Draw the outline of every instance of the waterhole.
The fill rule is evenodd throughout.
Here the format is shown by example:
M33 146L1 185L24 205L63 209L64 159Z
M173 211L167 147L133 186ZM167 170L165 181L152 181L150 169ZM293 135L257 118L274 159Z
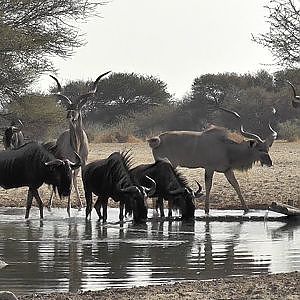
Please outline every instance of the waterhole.
M103 225L93 212L91 221L85 221L85 211L72 210L72 217L68 219L66 209L53 209L51 213L45 211L45 219L40 222L38 209L32 209L29 221L24 221L24 209L0 208L0 260L8 265L0 269L0 290L9 290L16 293L26 293L59 291L98 290L110 287L128 287L191 280L205 280L224 277L270 273L300 271L300 223L276 221L269 222L255 221L234 222L200 221L191 222L171 221L158 221L152 220L143 225L136 226L129 221L122 224L118 223L118 209L108 209L108 223ZM234 214L243 213L238 211L221 213ZM196 215L202 215L203 211L196 211ZM254 212L263 216L263 212Z

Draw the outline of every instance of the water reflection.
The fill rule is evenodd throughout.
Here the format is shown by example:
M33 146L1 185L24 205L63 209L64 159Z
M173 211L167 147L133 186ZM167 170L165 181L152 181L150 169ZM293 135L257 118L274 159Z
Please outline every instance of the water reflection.
M134 226L130 222L121 224L109 223L104 225L94 220L85 222L84 213L69 219L64 217L64 210L42 221L35 219L23 221L22 215L11 216L1 215L0 209L0 259L9 264L6 268L0 270L0 286L15 292L60 291L94 290L110 287L122 287L170 282L184 280L217 278L237 275L300 270L300 246L295 242L300 236L299 224L273 222L267 226L262 222L207 222L153 221L141 226ZM117 221L118 210L112 210L111 212ZM282 257L286 258L282 264Z

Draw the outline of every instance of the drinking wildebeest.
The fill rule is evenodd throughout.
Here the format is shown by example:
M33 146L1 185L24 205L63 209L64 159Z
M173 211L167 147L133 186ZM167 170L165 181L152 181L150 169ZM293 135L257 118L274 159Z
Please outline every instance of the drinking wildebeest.
M10 149L17 148L23 145L24 143L24 136L22 132L23 123L18 119L17 125L16 122L12 121L10 125L5 129L3 137L3 141L4 149Z
M62 103L65 107L67 112L67 119L69 124L69 128L59 135L56 142L56 146L54 154L56 158L64 159L66 158L72 160L74 159L74 151L80 155L83 169L87 161L89 149L88 148L88 140L87 136L83 127L82 116L82 108L95 93L96 94L98 81L110 72L110 71L102 74L93 82L92 89L87 93L81 95L76 98L71 100L65 95L61 94L62 88L57 78L51 75L50 75L55 81L57 85L58 91L55 95ZM79 169L74 170L72 180L78 203L78 207L82 209L82 205L77 184L77 177ZM67 211L70 216L70 211L71 203L69 197L68 202ZM52 205L52 194L49 200L48 207L50 209Z
M151 184L151 188L135 184L130 172L131 162L131 157L128 151L124 153L114 152L108 158L92 162L86 165L83 169L82 178L85 192L86 204L86 218L88 218L92 210L92 193L98 196L97 200L94 206L100 219L103 218L103 222L106 222L107 218L107 208L108 198L110 197L115 201L120 203L120 211L119 218L121 222L124 216L123 212L125 204L125 208L126 212L133 212L134 221L138 223L147 219L147 208L145 203L145 199L147 195L151 196L155 190L155 183L150 177L147 181ZM103 210L103 217L101 214L101 206Z
M174 167L179 166L191 168L198 168L200 167L205 169L205 188L206 192L205 205L205 213L209 214L209 199L213 176L214 172L224 173L228 181L234 188L241 202L245 212L247 212L248 208L245 202L234 174L234 169L245 171L251 168L255 162L260 161L262 165L272 166L272 161L268 153L269 149L277 137L277 133L273 130L269 124L272 134L263 141L258 135L244 131L242 124L240 129L241 135L251 140L234 141L231 137L228 131L224 128L213 126L201 132L191 131L173 131L165 132L155 137L148 139L155 160L166 157L168 158Z
M72 170L80 167L80 159L77 154L77 162L74 163L66 159L62 160L57 159L41 145L35 142L30 142L16 149L8 150L4 150L0 152L0 186L6 189L28 186L29 187L27 199L25 218L29 218L29 213L32 203L33 197L35 198L38 204L40 212L40 218L43 218L43 205L37 189L44 183L52 185L54 191L57 191L60 197L69 196L71 189L71 180Z
M292 100L292 106L295 108L300 108L300 96L296 94L296 91L294 86L291 82L287 81L287 83L291 86L293 91L293 95L296 100Z
M195 206L194 201L195 195L192 189L188 185L186 178L177 170L176 171L167 159L158 159L155 163L149 164L143 164L136 167L131 170L134 179L137 184L142 185L147 184L145 176L151 177L156 182L156 190L152 197L158 197L156 208L159 207L160 211L160 216L164 218L163 203L163 199L168 200L169 202L169 217L172 217L172 209L179 209L183 219L190 219L194 217ZM196 193L198 195L202 188L199 185L199 189Z

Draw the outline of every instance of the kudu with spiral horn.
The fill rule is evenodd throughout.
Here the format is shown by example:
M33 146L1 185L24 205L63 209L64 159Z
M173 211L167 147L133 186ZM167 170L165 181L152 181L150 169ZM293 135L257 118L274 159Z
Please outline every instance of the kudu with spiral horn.
M56 82L58 91L55 95L65 107L67 112L67 118L69 126L69 129L63 132L57 139L55 147L52 148L54 155L58 158L63 159L67 158L70 160L75 160L74 152L78 153L81 159L81 167L83 168L87 161L89 149L88 146L88 141L86 133L83 127L82 116L82 108L92 96L96 93L99 80L112 71L108 71L98 76L94 82L90 91L72 100L62 93L62 89L61 85L56 77L50 75ZM77 177L79 169L73 171L72 181L76 194L79 208L82 208L82 202L81 202L77 184ZM69 197L67 210L69 216L71 204ZM48 208L51 208L52 202L52 194L48 204Z
M296 94L296 91L294 86L290 81L286 81L292 88L293 92L293 95L296 100L292 100L292 106L295 108L300 108L300 96Z
M148 139L149 146L152 148L152 152L155 160L167 157L174 167L178 166L190 168L205 168L205 187L206 191L205 202L205 213L209 214L209 204L210 194L214 172L224 173L228 181L234 188L240 200L245 212L247 212L248 208L243 197L234 173L236 169L244 171L252 168L253 164L259 161L263 165L272 166L272 161L268 153L269 149L278 134L272 129L271 134L266 140L262 140L258 135L245 131L241 124L241 134L251 140L242 140L240 143L232 139L228 131L224 128L213 126L202 132L192 131L169 131ZM239 114L231 111L236 117L240 118Z

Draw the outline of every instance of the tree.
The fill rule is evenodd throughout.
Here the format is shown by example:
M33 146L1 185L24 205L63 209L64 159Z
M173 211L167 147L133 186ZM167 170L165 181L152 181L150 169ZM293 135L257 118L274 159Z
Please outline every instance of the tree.
M37 140L43 140L46 138L54 138L64 125L67 128L65 117L65 111L61 106L57 104L56 100L54 97L41 94L28 94L18 98L18 101L14 101L6 105L8 110L11 114L11 119L21 119L24 124L24 129L25 135L30 137L30 139Z
M154 76L142 75L134 73L113 73L112 75L102 80L98 83L98 88L94 98L87 107L89 118L100 120L103 122L109 122L114 120L118 115L125 115L131 112L138 112L152 108L157 105L168 104L171 96L167 91L167 84Z
M98 1L80 0L26 0L22 1L10 0L0 1L0 98L2 103L25 91L28 86L41 74L46 71L53 70L53 66L50 60L51 56L69 57L76 48L84 45L84 41L83 36L78 28L76 22L84 21L89 17L95 14L96 7L104 3Z
M300 6L295 4L295 1L291 0L271 0L270 3L266 7L268 11L267 21L270 25L269 32L261 34L257 36L253 36L254 41L269 49L274 57L276 62L283 66L287 66L290 67L298 65L300 61Z

